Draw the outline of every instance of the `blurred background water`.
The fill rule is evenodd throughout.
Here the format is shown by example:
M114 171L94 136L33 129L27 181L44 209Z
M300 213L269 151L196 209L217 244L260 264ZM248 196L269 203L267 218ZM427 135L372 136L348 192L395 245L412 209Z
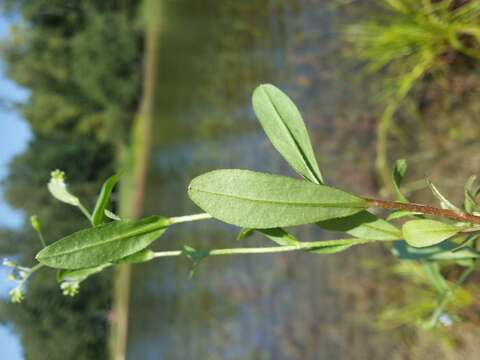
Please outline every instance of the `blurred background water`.
M295 176L267 140L252 112L250 98L253 88L260 83L273 83L285 91L301 109L327 183L367 196L377 195L381 188L374 169L377 119L379 115L380 80L384 74L365 75L344 36L346 25L377 15L378 7L370 1L356 1L346 4L336 1L307 0L215 1L178 0L161 2L159 14L148 14L160 24L152 138L144 213L175 216L199 212L186 195L187 184L196 175L216 168L242 168ZM478 335L459 336L465 328L441 335L419 331L411 326L382 326L379 316L410 290L389 270L394 261L388 249L376 244L329 256L296 253L205 259L192 279L188 278L191 264L179 258L157 260L132 267L126 358L131 359L406 359L475 359L473 350L480 342ZM102 76L112 67L119 70L117 77L130 82L135 92L140 92L140 80L132 74L121 48L131 43L143 51L141 27L136 15L131 26L138 34L106 50L113 59L98 65L94 24L84 39L69 38L65 50L60 40L56 51L76 51L72 44L90 45L90 63L78 61L70 72L55 74L57 83L75 81L79 109L56 110L57 99L45 99L43 118L28 111L35 109L35 92L23 114L32 127L35 138L24 155L13 161L4 184L6 199L26 216L37 212L46 227L61 223L47 234L52 241L84 225L83 220L77 220L75 211L49 200L45 186L51 169L65 169L73 188L90 202L104 177L113 171L116 148L109 145L123 138L122 122L138 107L138 96L128 97L119 84L102 84ZM441 82L416 92L400 112L389 148L396 158L405 157L412 163L407 182L415 199L433 201L419 183L426 173L454 199L461 200L463 182L480 167L476 150L479 131L476 70L467 73L451 74L447 81L457 83L457 92ZM2 304L1 321L16 333L23 347L23 357L31 359L105 358L112 315L112 270L83 283L79 296L72 299L62 297L51 272L34 276L23 305ZM186 245L203 248L261 245L269 241L256 235L236 243L238 229L213 220L174 227L154 245L154 249L178 249ZM14 9L36 25L70 15L74 24L78 2L28 1ZM31 230L18 230L2 229L3 253L29 261L38 249ZM313 241L338 235L307 226L292 231L301 239ZM125 28L121 19L98 18L106 29L104 41L113 45L110 32ZM112 13L135 12L141 1L111 1ZM22 82L21 68L10 64L23 53L9 50L6 56L11 76ZM2 146L14 138L17 145L26 142L17 134L10 136L6 116L2 120ZM51 23L39 36L59 36ZM135 54L129 58L137 71L142 62ZM38 91L36 80L26 80L24 85ZM38 153L62 152L62 156L46 155L38 161ZM24 64L26 71L39 71L31 64ZM472 321L467 332L479 333ZM85 11L109 12L92 6ZM88 83L90 72L100 74ZM52 95L63 94L61 85ZM78 128L76 124L91 116Z

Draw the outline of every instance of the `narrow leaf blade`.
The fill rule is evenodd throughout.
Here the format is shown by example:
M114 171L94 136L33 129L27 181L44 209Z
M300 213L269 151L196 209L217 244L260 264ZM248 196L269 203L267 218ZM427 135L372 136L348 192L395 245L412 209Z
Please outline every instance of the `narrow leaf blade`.
M114 187L120 178L120 174L115 174L106 180L103 185L95 206L94 211L92 215L92 224L95 226L102 224L106 218L105 212L109 204L112 191Z
M434 196L438 199L442 208L449 209L456 212L457 214L461 214L464 212L463 211L454 205L444 196L440 192L434 184L427 178L426 177L426 181L428 186L432 192Z
M366 211L363 211L346 217L317 222L317 225L326 230L345 232L355 237L359 238L377 240L385 240L385 241L402 239L402 233L398 228L386 221L377 217L377 216Z
M407 222L403 225L402 230L405 239L410 246L417 247L425 247L435 245L457 234L461 229L452 225L433 220L423 219L419 220L412 220Z
M404 202L408 202L408 200L403 194L400 189L400 187L407 170L407 163L405 159L400 159L396 161L393 171L393 175L394 187L396 193L396 197L397 201Z
M242 227L260 229L300 225L340 217L348 216L363 210L366 206L366 200L343 191L329 187L295 179L245 170L229 169L231 170L217 170L199 176L190 183L188 191L190 198L202 209L216 218L225 222Z
M273 85L268 84L264 84L257 87L253 94L252 101L254 110L266 134L276 149L292 167L296 172L305 178L315 183L322 184L323 179L317 163L306 127L300 113L295 105L287 95Z
M168 219L155 216L136 221L124 220L101 225L97 227L85 229L74 233L48 246L39 252L36 257L39 262L48 266L61 269L78 269L98 266L110 262L115 261L135 253L145 248L164 233L170 223Z
M355 245L356 244L345 244L343 245L330 246L326 247L316 248L308 251L309 253L318 254L326 254L324 255L338 253L346 250Z

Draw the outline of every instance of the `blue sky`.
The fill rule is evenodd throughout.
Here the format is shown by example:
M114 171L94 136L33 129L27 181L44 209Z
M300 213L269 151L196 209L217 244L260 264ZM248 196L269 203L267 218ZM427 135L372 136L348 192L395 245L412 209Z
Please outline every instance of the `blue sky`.
M21 153L25 148L30 137L30 132L28 126L15 111L7 106L0 106L0 180L5 177L9 160L16 154ZM28 96L28 92L7 79L4 74L4 65L0 62L0 99L4 102L10 103L11 102L25 101ZM19 226L22 220L21 214L10 208L1 197L0 200L0 226ZM9 22L5 17L0 16L0 39L3 39L8 34Z
M22 119L19 114L8 106L0 106L0 179L4 178L8 170L8 164L11 158L25 149L31 136L28 126ZM2 359L17 360L23 358L20 343L18 338L11 330L8 326L0 326L0 346ZM4 65L0 62L0 97L2 103L19 102L25 101L28 97L28 91L17 86L6 78L4 72ZM0 226L18 227L23 222L23 215L9 207L3 199L3 192L0 190ZM4 297L8 296L8 292L10 285L7 281L8 270L0 266L0 296ZM7 34L10 25L9 20L0 14L0 39L4 39Z

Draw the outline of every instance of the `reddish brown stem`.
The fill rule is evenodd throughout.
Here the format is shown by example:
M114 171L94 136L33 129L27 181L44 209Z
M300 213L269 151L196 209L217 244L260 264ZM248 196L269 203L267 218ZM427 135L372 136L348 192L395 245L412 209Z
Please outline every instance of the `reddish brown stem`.
M471 223L480 224L480 216L476 216L471 214L465 213L458 213L452 210L447 209L443 209L425 205L413 203L404 203L391 201L387 201L374 199L366 199L368 207L377 208L381 208L391 210L402 210L425 214L440 217L444 217L452 219L463 222L467 222Z

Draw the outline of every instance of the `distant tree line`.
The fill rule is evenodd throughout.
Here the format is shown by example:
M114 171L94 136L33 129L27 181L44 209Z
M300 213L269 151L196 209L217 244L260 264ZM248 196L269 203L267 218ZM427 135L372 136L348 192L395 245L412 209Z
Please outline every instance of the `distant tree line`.
M30 91L29 99L17 109L30 126L33 136L25 152L17 156L11 161L8 175L2 184L5 197L9 204L27 215L25 225L20 229L0 229L0 255L18 258L27 266L40 246L28 221L28 215L38 215L47 242L56 240L71 232L88 225L76 213L75 209L52 200L46 187L51 170L59 168L66 172L72 189L84 198L93 200L103 180L115 170L115 146L125 141L139 102L143 39L138 15L141 9L141 0L2 0L1 5L6 15L18 18L8 37L1 45L7 76ZM0 306L0 320L10 325L21 338L25 359L102 359L107 357L108 316L111 299L111 290L108 273L91 280L82 288L79 296L72 298L63 296L50 271L46 271L33 278L28 290L28 298L20 307L2 299Z

